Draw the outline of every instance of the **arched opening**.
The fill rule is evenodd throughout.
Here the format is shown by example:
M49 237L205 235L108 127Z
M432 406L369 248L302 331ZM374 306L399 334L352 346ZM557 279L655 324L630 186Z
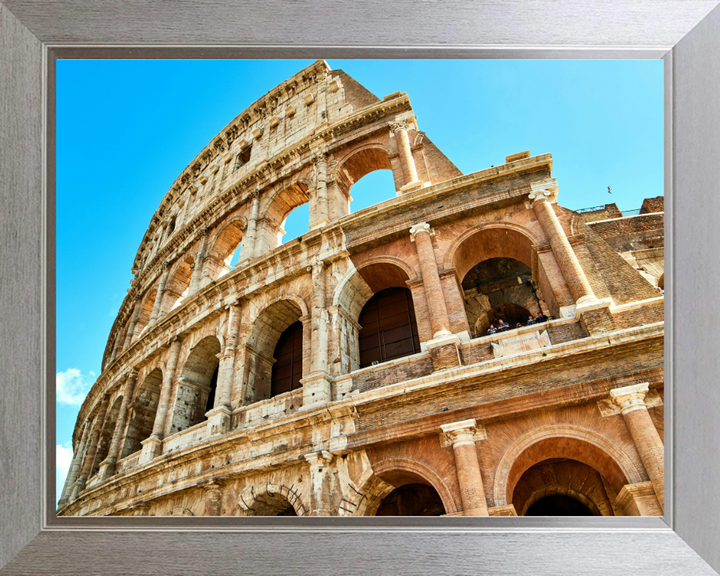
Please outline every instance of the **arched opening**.
M101 463L104 461L108 454L120 409L122 401L122 397L118 397L112 405L106 417L98 444L94 464L92 469L91 476L95 475L98 471Z
M419 483L412 483L396 488L381 501L376 512L375 516L440 516L446 513L442 500L436 490L430 485Z
M304 234L309 229L309 198L307 185L303 183L295 183L283 189L271 199L264 212L264 218L258 222L256 243L254 252L255 256L259 256L279 246L284 242ZM261 205L261 214L264 209Z
M303 327L301 322L297 321L285 330L281 335L275 348L273 355L275 362L272 368L271 385L271 397L286 392L297 389L301 387L303 346Z
M148 326L152 313L158 289L154 288L147 293L142 303L138 317L138 320L135 326L132 341L133 343L140 338L146 330Z
M518 515L523 515L532 504L540 498L552 494L564 494L579 500L596 515L613 515L612 503L626 484L644 481L647 477L642 477L632 462L620 449L597 434L574 427L565 427L567 433L561 434L563 427L555 425L529 433L518 439L507 451L496 471L494 494L497 503L513 503Z
M349 192L351 199L350 208L350 212L357 212L363 209L374 205L386 200L396 197L395 184L393 173L388 169L382 169L368 173L353 184Z
M193 257L188 257L178 265L175 271L169 278L166 284L161 309L161 314L166 314L179 306L187 295L192 273L192 266L194 262Z
M208 410L208 405L216 387L219 362L217 356L221 350L220 344L216 337L208 336L199 342L191 351L184 365L178 382L171 424L170 434L184 430L206 420L205 414Z
M368 300L361 311L358 321L361 327L358 337L359 345L359 363L361 368L398 358L414 354L420 351L420 344L412 297L409 289L400 287L392 287L381 290Z
M280 494L276 493L272 494L267 493L260 495L256 495L253 505L253 516L298 516L293 506L287 498Z
M392 486L393 490L386 494L382 499L368 507L366 514L380 516L439 516L447 513L447 508L442 496L435 485L417 471L411 470L404 466L391 465L391 467L376 474L386 485ZM377 468L383 469L382 465Z
M472 335L476 337L485 335L490 325L497 327L500 320L508 324L511 329L528 324L531 315L533 319L543 312L543 305L532 280L532 271L524 262L511 258L497 257L481 261L470 269L462 280L466 314Z
M334 375L346 374L361 367L369 366L376 362L397 358L420 351L419 341L423 333L423 326L418 325L417 314L411 291L406 290L409 275L416 277L411 267L395 258L385 258L368 264L359 263L359 270L348 272L337 288L332 303L337 306L338 313L333 324L340 346L339 353L332 363L331 370ZM398 325L393 327L390 316L393 310L383 305L385 298L399 300L401 308L397 319ZM372 298L385 290L389 291L371 302ZM402 289L394 292L390 288ZM395 333L391 331L396 328L400 328ZM361 346L364 351L361 358Z
M209 281L215 280L222 277L231 271L234 265L238 262L240 254L240 248L243 237L243 223L239 220L234 220L225 226L220 233L214 243L204 263L204 277Z
M125 440L121 454L122 458L141 450L142 446L141 442L151 436L159 401L163 377L161 369L156 368L146 376L134 397Z
M257 317L253 323L252 332L248 338L246 370L247 383L245 401L249 403L260 401L280 393L294 389L293 384L300 384L297 376L302 374L304 347L304 337L302 324L299 320L303 313L298 303L291 300L280 300L265 308ZM274 365L279 363L278 369L274 370ZM273 375L277 381L273 383ZM282 359L275 355L280 354Z
M278 245L282 244L299 237L308 232L309 228L309 204L307 203L292 210L281 224L278 234Z
M588 465L573 459L563 458L555 458L542 461L528 468L522 475L514 488L512 501L518 515L523 516L561 516L614 515L612 503L617 494L608 495L608 490L612 491L607 482L597 470Z
M537 260L533 263L533 242L529 233L513 225L504 226L491 224L461 237L456 246L450 249L445 265L454 267L463 287L466 315L471 334L475 337L485 335L491 324L496 327L500 318L512 328L529 324L529 316L537 317L541 313L548 317L557 307L551 287L541 265ZM550 303L545 301L546 292L551 297Z

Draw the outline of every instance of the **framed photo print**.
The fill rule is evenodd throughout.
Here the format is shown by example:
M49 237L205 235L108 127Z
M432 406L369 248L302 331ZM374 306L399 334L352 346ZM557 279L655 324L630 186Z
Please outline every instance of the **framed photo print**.
M718 471L714 401L713 210L720 107L713 96L720 72L713 55L720 19L713 2L670 3L664 13L630 2L620 10L551 4L433 8L402 3L384 11L408 10L393 28L379 16L379 6L345 6L344 18L235 6L194 6L173 16L160 3L144 15L134 6L58 5L0 3L5 55L2 71L4 203L3 355L7 379L3 442L3 573L422 573L526 574L530 562L535 573L712 574L720 565L715 544L717 508L710 481ZM305 25L280 42L283 25ZM512 13L512 42L500 22ZM555 21L553 36L532 24ZM321 21L329 42L313 40Z

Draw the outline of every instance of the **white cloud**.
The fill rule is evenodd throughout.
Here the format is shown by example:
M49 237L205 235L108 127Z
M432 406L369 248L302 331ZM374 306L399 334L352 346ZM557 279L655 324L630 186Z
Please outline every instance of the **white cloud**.
M56 499L58 501L62 493L63 488L71 463L73 455L71 444L71 442L66 442L64 445L58 444L56 446Z
M91 371L87 376L82 374L80 370L76 368L71 368L63 372L56 372L56 402L63 404L80 406L88 393L95 377L95 373Z

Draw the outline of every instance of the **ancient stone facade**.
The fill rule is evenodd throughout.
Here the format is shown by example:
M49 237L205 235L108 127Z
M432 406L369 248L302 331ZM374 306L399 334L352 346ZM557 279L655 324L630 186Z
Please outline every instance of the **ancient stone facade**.
M561 207L550 155L513 154L504 164L464 176L418 127L408 96L400 92L378 99L346 74L319 61L269 92L230 123L181 174L160 205L139 248L133 267L134 280L109 336L101 374L81 408L73 438L74 458L59 504L59 515L312 515L316 516L439 515L509 516L535 514L656 515L663 513L663 295L663 199L647 200L640 214L625 217L612 205L578 213ZM391 169L397 197L355 213L348 213L352 185L368 172ZM282 245L283 224L291 209L309 202L309 233ZM501 318L510 324L510 330L488 333ZM230 258L240 245L240 260L233 268ZM528 319L542 314L549 320L528 324Z

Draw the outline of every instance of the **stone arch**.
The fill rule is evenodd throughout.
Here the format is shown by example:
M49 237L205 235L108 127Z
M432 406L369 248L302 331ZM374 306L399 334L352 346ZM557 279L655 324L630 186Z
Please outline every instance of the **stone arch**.
M277 516L278 512L282 512L284 507L289 504L297 516L305 516L310 509L303 501L304 495L294 486L289 487L284 484L278 485L267 482L256 489L252 485L244 490L240 496L238 506L250 516Z
M306 180L299 179L283 187L273 194L267 194L268 199L260 204L260 213L264 216L258 223L256 231L256 239L255 256L261 255L279 246L285 233L283 226L291 211L308 202L310 198L308 192L310 188Z
M373 296L387 288L397 287L407 289L408 281L418 276L411 265L393 256L380 256L361 263L357 269L352 265L337 286L333 294L333 305L337 311L333 319L333 328L336 332L340 347L337 366L334 370L338 375L348 373L360 368L360 332L362 328L359 319L364 307ZM427 316L424 311L418 311L418 305L411 293L414 319ZM418 321L418 331L421 326Z
M146 292L142 301L137 321L132 338L132 342L139 340L147 328L148 327L157 293L157 287L154 287Z
M512 503L518 516L524 516L535 503L544 498L565 497L578 501L594 516L615 516L612 504L615 496L608 494L607 489L600 473L589 465L570 459L549 459L540 462L527 469L518 480L514 489ZM566 514L573 515L571 511L566 508Z
M274 356L275 348L282 334L291 326L303 318L308 318L308 306L302 297L292 293L284 295L261 310L249 324L250 330L246 342L246 357L244 378L245 384L245 398L248 403L266 399L271 396L271 386L272 368L275 361ZM309 364L309 334L307 328L303 325L303 376Z
M129 422L121 454L122 458L141 450L142 446L141 442L151 436L159 401L163 377L163 372L158 366L147 374L135 391L130 408Z
M372 258L362 263L358 268L358 272L362 274L368 267L385 265L400 268L404 273L406 277L403 282L417 278L418 274L412 265L405 260L391 255L381 255ZM390 287L390 283L388 285L382 287ZM400 282L396 285L400 286Z
M445 509L445 514L452 514L461 510L454 498L451 490L442 477L433 469L424 463L407 458L394 458L381 461L373 465L374 476L379 478L394 489L408 483L404 480L415 480L430 486L438 493ZM377 496L375 501L368 505L366 509L366 515L374 515L383 497Z
M231 269L231 259L238 249L242 241L247 225L246 219L242 216L237 216L225 222L214 234L204 264L204 276L211 280L216 280L228 273Z
M405 181L399 165L394 170L390 159L395 155L386 145L376 142L371 142L354 146L342 159L337 168L337 173L348 186L347 194L349 197L352 186L363 177L372 172L379 170L389 170L393 172L393 177L396 194Z
M566 458L576 460L597 470L608 482L617 494L626 483L635 484L646 479L627 455L619 448L599 433L582 427L570 425L549 425L528 432L516 439L505 452L497 466L493 488L493 496L496 506L506 505L511 498L516 484L523 473L533 465L550 458Z
M461 287L468 328L474 337L485 335L490 324L496 324L501 318L513 328L518 324L525 325L531 315L535 317L542 313L549 314L555 307L551 299L551 307L544 300L545 292L540 286L547 287L546 275L540 271L534 260L533 246L538 242L538 237L522 226L510 223L488 223L468 230L453 242L446 254L444 262L446 268L454 269Z
M181 258L174 264L169 273L167 282L163 293L160 314L165 315L179 306L187 295L193 268L195 262L193 256L188 256Z
M188 355L179 374L169 433L173 434L191 427L205 420L205 414L212 406L212 401L217 380L219 361L218 356L222 350L219 340L214 336L210 335L205 337L196 344Z
M520 261L532 268L532 246L544 241L525 227L509 222L501 223L487 223L471 228L454 240L447 251L444 260L444 269L454 268L460 281L474 265L483 260L496 257L509 257ZM509 246L507 242L502 242L512 233L513 244Z

